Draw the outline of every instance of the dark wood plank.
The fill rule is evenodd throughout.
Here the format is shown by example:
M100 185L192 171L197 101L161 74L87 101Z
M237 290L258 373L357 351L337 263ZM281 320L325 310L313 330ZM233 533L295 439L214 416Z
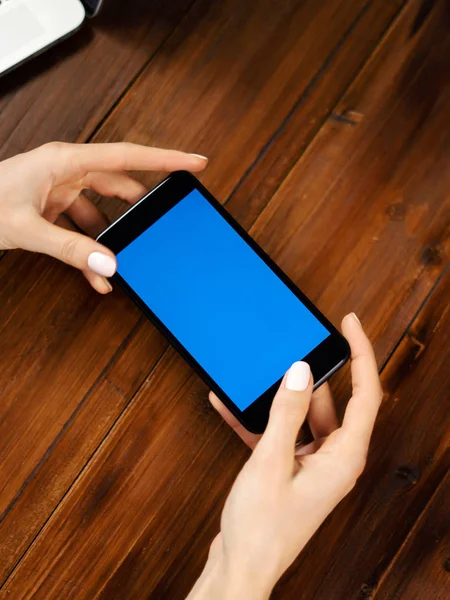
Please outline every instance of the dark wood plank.
M422 103L394 103L400 89L408 100L432 64L434 74L439 74L439 56L445 56L444 26L438 6L414 39L409 37L419 5L413 2L347 95L354 107L365 107L360 127L331 119L274 198L275 213L270 202L253 231L266 244L289 240L292 231L297 237L296 259L289 263L282 244L274 253L328 313L341 314L355 298L377 342L379 357L388 357L411 317L442 272L446 260L448 220L448 174L447 89L440 84L426 111ZM3 589L14 597L85 598L184 597L205 558L207 545L217 529L221 504L246 452L206 407L206 391L181 360L170 350L127 406L112 431L53 515ZM417 341L407 336L395 354L394 379L387 369L385 381L389 394L380 419L367 474L356 491L331 518L282 585L283 597L298 598L300 588L307 598L353 597L361 588L347 568L352 563L367 587L374 572L383 571L408 532L409 522L416 519L443 473L444 406L431 394L446 383L437 377L433 389L428 389L429 403L424 403L421 395L411 398L430 367L425 358L431 355L434 372L445 372L446 353L432 351L417 353ZM449 325L441 311L449 286L445 278L434 309L426 314L419 345L441 348ZM305 203L301 212L292 200L294 190L298 197L310 193L320 207L321 230L310 242L307 254L302 245L313 224L307 217L312 205ZM384 337L386 305L380 291L373 300L373 275L396 308L395 325ZM319 181L327 188L340 176L333 198L321 203L315 187ZM334 252L341 260L351 249L355 255L343 272L337 269ZM413 492L408 493L415 475L405 467L420 464L423 473ZM367 177L356 209L351 190L363 177ZM369 525L382 527L383 534L376 539L365 534ZM441 245L421 258L431 236ZM390 208L401 189L404 210ZM291 187L301 171L305 176L304 187ZM404 76L413 62L416 78ZM373 170L367 169L370 157L378 158ZM361 237L369 239L369 247L357 245ZM411 370L411 377L398 378L397 373ZM304 170L308 163L316 171L309 176ZM320 161L330 147L332 159ZM266 231L271 230L275 240L267 239ZM320 282L312 265L321 270ZM385 550L387 562L379 561ZM374 226L379 240L372 239ZM387 139L380 132L391 132Z
M55 140L74 142L87 140L101 121L179 22L191 4L192 0L151 1L137 0L127 3L120 0L111 0L105 4L104 12L94 21L84 23L80 31L73 37L54 47L0 80L0 160L44 143Z
M449 594L450 576L450 512L447 507L450 495L450 474L448 473L433 496L429 504L409 536L399 554L391 567L387 576L372 596L378 600L420 600L424 598L433 598L433 600L446 600Z
M375 430L366 470L352 494L338 507L280 585L275 598L294 598L300 586L307 598L312 597L322 600L332 597L363 599L370 598L418 518L449 468L450 424L448 420L448 385L447 376L450 370L450 357L446 350L450 321L448 302L450 290L450 268L446 273L422 311L410 327L383 372L382 381L386 395ZM310 572L316 573L313 579L308 578Z
M171 38L161 54L152 63L117 111L97 135L97 141L127 140L193 151L209 156L210 163L202 180L221 200L226 200L266 154L268 162L258 166L259 178L265 181L265 203L270 198L284 175L316 132L370 54L379 39L404 4L404 0L368 2L361 0L329 0L321 6L314 2L291 0L278 4L275 11L270 0L262 0L256 4L237 1L217 2L199 0L189 19ZM262 209L263 201L250 202L246 193L233 200L233 212L248 228ZM283 162L284 168L271 171L266 181L268 166L272 161ZM159 180L159 176L148 176L143 179L151 186ZM296 141L280 138L288 128Z
M148 324L137 329L123 360L119 357L126 339L140 318L137 312L119 295L105 301L96 298L73 272L44 258L11 253L0 264L0 295L2 331L0 360L5 362L6 381L0 417L0 453L6 457L2 477L0 542L7 550L0 559L0 581L5 578L122 411L160 356L162 340L155 333L147 340ZM330 98L322 90L319 97L311 93L307 111L323 115L333 96L336 100L344 90L336 82L343 73L343 87L373 47L376 34L381 35L398 8L397 3L334 0L322 8L314 2L289 2L272 19L266 19L271 3L263 2L256 8L234 0L223 3L200 2L98 134L96 140L128 139L215 153L221 145L224 154L207 174L221 198L225 198L259 156L292 109L304 86L321 72L320 81L327 80L331 88ZM361 55L345 52L345 60L340 59L343 35L349 45L363 38ZM95 431L85 426L90 414L98 414L95 407L106 416ZM98 396L111 377L119 387L112 401L108 395ZM296 68L301 47L310 47L307 61L302 61L300 70ZM311 36L311 30L319 31L327 25L327 36ZM213 183L223 169L227 177ZM25 370L22 362L27 353L30 359ZM188 108L195 112L195 118L187 119ZM264 108L271 117L267 121L261 116ZM126 364L127 378L120 382ZM265 75L252 76L257 68ZM44 300L51 289L51 302ZM246 152L237 151L245 142ZM313 129L306 129L305 140ZM371 32L365 41L364 30ZM136 352L141 362L135 363ZM69 447L71 460L66 460Z
M336 107L333 114L296 165L251 230L256 239L290 276L312 295L336 322L347 312L355 311L367 327L382 365L448 261L450 209L448 199L450 183L449 140L444 124L449 117L450 88L447 75L450 39L446 35L446 2L437 2L434 10L421 29L410 36L420 2L403 11L394 31L376 51L370 62Z
M361 58L360 66L366 59L365 44L371 45L379 39L380 31L379 23L383 16L379 11L370 10L373 4L359 15L358 27L352 29L342 38L338 53L330 56L324 67L324 72L319 72L309 84L304 86L295 106L271 140L269 151L261 153L253 168L232 193L228 203L228 208L245 227L249 228L266 205L320 128L331 113L337 111L336 102L340 97L339 91L346 88L353 80L353 71L347 67L353 64L355 57ZM339 118L338 112L333 117ZM344 82L346 87L340 87ZM322 106L322 112L317 111ZM304 60L308 60L307 53ZM339 76L332 77L339 72Z

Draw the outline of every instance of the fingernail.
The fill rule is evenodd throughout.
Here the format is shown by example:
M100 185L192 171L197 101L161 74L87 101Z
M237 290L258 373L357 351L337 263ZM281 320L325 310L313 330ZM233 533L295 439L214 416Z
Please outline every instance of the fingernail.
M107 255L103 254L99 252L94 252L89 255L88 260L88 267L93 271L102 276L107 277L111 277L116 271L117 266L115 259Z
M311 372L310 367L306 362L298 361L293 364L289 370L287 374L285 385L287 389L294 391L302 391L306 390L309 384Z
M358 323L361 327L362 325L359 319L355 313L353 312L351 313L350 313Z
M109 281L106 279L104 279L104 282L110 293L111 292L113 291L113 288Z
M208 158L202 155L197 154L193 153L191 153L191 156L193 156L197 158L199 158L203 160L208 160Z

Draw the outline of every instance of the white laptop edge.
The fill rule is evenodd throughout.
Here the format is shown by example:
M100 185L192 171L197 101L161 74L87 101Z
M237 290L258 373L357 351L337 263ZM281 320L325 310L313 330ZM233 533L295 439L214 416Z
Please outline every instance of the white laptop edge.
M4 0L0 9L0 75L14 68L31 57L42 52L50 46L73 33L80 27L86 16L85 10L80 0Z

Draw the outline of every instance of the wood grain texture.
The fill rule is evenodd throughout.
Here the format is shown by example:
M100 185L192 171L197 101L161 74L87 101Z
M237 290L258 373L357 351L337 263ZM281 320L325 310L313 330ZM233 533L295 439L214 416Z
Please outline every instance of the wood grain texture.
M2 331L0 356L6 364L2 406L0 414L0 451L6 460L2 467L2 520L0 528L0 542L6 549L0 560L0 580L4 580L78 474L158 360L164 343L146 322L139 325L139 314L120 294L101 302L83 285L77 275L43 257L10 253L0 264L0 291ZM256 9L231 0L218 6L204 2L190 14L97 135L97 142L123 138L120 128L129 129L128 139L145 142L203 150L194 144L200 135L217 153L219 142L224 154L210 173L226 171L229 177L214 185L222 199L236 186L290 112L303 86L321 70L331 54L337 58L346 46L340 40L353 27L348 43L354 43L370 27L368 39L375 43L374 30L381 35L392 18L398 5L381 1L365 10L366 2L332 2L320 10L316 3L288 3L272 22L267 22L268 2ZM334 97L339 97L345 89L334 82L341 72L345 74L343 85L365 58L345 51L345 60L337 60L333 77L327 75ZM298 71L295 67L299 51L311 42L310 28L319 30L329 24L327 40L311 47L309 58ZM308 112L323 115L329 101L323 90L319 99L312 94ZM188 119L183 105L193 102L201 105L195 119ZM282 51L272 56L288 25L292 32ZM266 61L270 67L267 74L245 83L255 69L261 69ZM236 150L251 139L250 143L236 165ZM261 110L265 107L272 117L261 127ZM239 118L234 119L224 110L231 101ZM289 102L280 102L280 93L289 88ZM366 54L373 48L368 41L363 43ZM152 132L152 119L158 127L156 135ZM107 386L111 378L119 389ZM227 51L234 44L239 53ZM97 419L86 426L91 414ZM121 380L123 369L127 369L127 377ZM243 143L236 143L243 130ZM333 21L336 10L341 16ZM110 214L116 210L111 202Z
M330 119L255 224L253 232L303 287L335 318L355 301L376 342L379 358L386 359L401 340L383 375L387 396L376 431L368 468L357 489L334 513L275 593L284 598L326 598L367 597L399 548L442 477L445 466L446 407L440 400L448 368L447 355L441 351L448 336L448 275L444 277L414 327L402 338L403 331L448 263L448 134L444 125L448 118L448 88L443 80L441 58L448 55L440 4L411 38L419 3L411 4L338 107L337 118ZM247 452L211 412L206 403L206 389L172 350L165 353L137 393L132 384L144 375L133 366L146 338L139 325L114 362L112 382L122 390L113 400L118 407L111 432L97 449L100 435L84 447L96 453L57 508L1 592L8 598L183 598L198 574L215 531L224 497ZM51 455L50 467L55 469L81 432L74 418L68 438L62 436ZM431 64L438 83L434 93L413 103ZM98 415L107 404L106 387L100 393L93 387ZM92 424L88 397L82 408L82 425ZM40 490L38 476L31 485L30 500ZM45 462L41 471L50 483ZM107 370L97 384L109 379ZM110 303L122 301L119 294ZM386 309L393 324L387 324Z
M291 0L278 3L275 11L270 0L249 3L233 0L218 2L199 0L185 21L155 58L96 137L97 141L125 140L192 151L208 156L211 162L201 180L224 202L264 155L271 154L271 162L283 156L287 166L296 159L301 148L306 145L361 67L404 2L331 0L321 5L316 2ZM260 201L252 208L245 193L233 203L237 217L245 215L249 227L263 206ZM284 140L272 150L273 143L284 129L290 129L297 142L290 147ZM265 203L278 185L272 173L267 182ZM143 178L151 186L159 180L159 175L149 175ZM265 164L258 170L263 180L266 173ZM358 43L359 53L351 51ZM327 35L316 35L326 29Z
M413 3L403 11L395 26L339 103L331 116L290 173L251 230L256 239L293 279L299 283L337 323L346 312L355 311L367 327L381 365L389 355L407 325L449 260L450 209L448 199L450 182L449 137L444 124L449 118L450 85L447 75L450 41L446 33L446 2L439 2L421 30L411 37L411 31L419 3Z
M94 21L86 21L76 35L59 44L0 80L0 159L25 151L46 142L57 140L73 142L86 141L101 121L156 51L181 20L191 4L193 0L172 0L168 3L161 0L134 0L128 3L118 0L108 0L101 15Z
M450 581L450 512L447 507L450 495L450 473L448 472L431 499L424 512L409 535L404 545L390 568L387 576L373 595L377 600L420 600L424 598L432 598L436 600L447 600Z
M205 391L180 358L172 351L167 353L158 371L141 389L105 442L99 455L92 460L70 496L70 506L65 502L55 512L64 518L52 519L43 531L44 538L53 540L51 547L45 543L41 548L39 574L32 562L22 561L24 577L20 575L21 565L12 581L5 584L4 591L16 598L36 596L44 598L60 597L75 598L148 596L153 587L163 584L165 571L189 553L200 521L207 523L212 516L217 521L224 486L229 487L235 475L232 465L241 464L245 453L244 448L209 412L199 409L205 402ZM67 581L67 551L78 558L70 566L70 580ZM150 567L149 559L154 566L143 571L139 566L143 560ZM175 597L180 597L188 591L184 588L176 591ZM115 573L112 589L107 583ZM205 558L206 546L201 551L201 558ZM136 429L136 418L140 424Z
M412 527L449 468L450 423L448 419L449 397L447 375L450 371L450 355L443 351L450 328L450 312L448 304L450 289L450 271L448 268L433 294L417 318L411 325L382 373L382 380L385 396L373 437L366 470L352 493L337 508L280 584L274 598L294 598L301 588L306 598L356 598L360 600L371 598L390 563L402 546Z

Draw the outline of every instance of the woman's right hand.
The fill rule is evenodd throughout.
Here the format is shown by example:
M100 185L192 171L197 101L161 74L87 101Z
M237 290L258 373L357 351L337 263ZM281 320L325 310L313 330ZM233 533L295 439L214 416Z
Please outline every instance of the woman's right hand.
M333 400L327 384L312 394L313 382L307 363L295 363L286 375L274 400L267 429L262 436L256 436L246 431L215 396L211 396L212 403L224 418L253 450L252 455L236 479L223 510L220 533L213 544L205 571L192 592L192 598L224 599L228 598L267 599L274 585L336 505L350 492L364 468L371 435L382 396L382 391L373 349L360 324L354 315L349 315L343 320L342 329L351 347L353 394L348 403L342 425L338 425ZM306 418L316 440L303 448L296 448L296 438Z

